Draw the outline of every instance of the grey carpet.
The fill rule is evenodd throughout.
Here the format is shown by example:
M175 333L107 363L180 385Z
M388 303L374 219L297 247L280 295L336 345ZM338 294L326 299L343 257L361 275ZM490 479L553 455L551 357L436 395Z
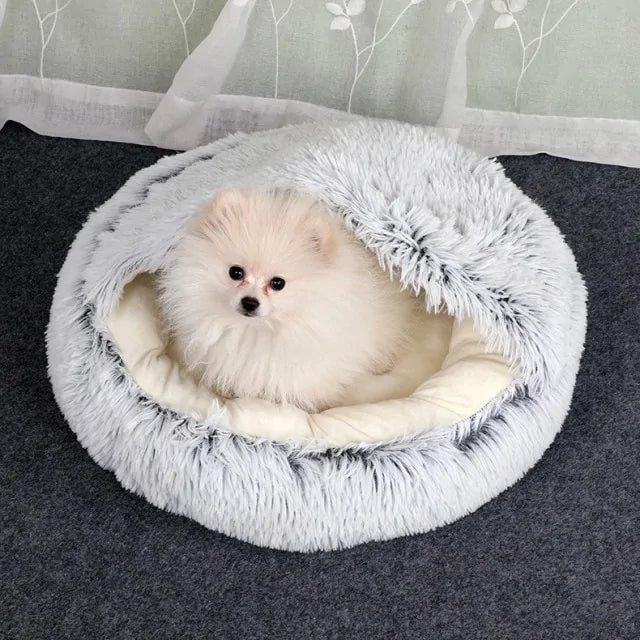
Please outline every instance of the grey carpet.
M83 638L416 639L640 638L640 433L640 318L638 294L640 282L640 171L539 156L502 159L512 179L549 211L573 248L590 292L590 318L587 345L573 406L562 433L537 466L518 484L475 513L441 530L406 539L370 544L342 552L300 555L261 549L216 534L184 518L165 513L121 488L112 474L98 468L79 445L57 409L47 380L43 337L55 279L69 245L89 211L103 202L135 171L156 161L164 151L130 145L42 137L11 123L0 132L0 366L0 501L0 638Z

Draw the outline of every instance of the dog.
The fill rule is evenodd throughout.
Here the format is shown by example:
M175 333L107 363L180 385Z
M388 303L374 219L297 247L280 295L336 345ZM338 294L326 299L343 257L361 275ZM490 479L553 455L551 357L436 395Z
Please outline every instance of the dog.
M316 412L348 402L350 388L362 388L365 379L388 372L408 346L408 339L420 313L419 299L403 289L380 267L376 256L348 230L341 218L317 200L288 192L224 189L216 192L175 248L168 266L159 277L159 307L181 363L200 383L229 398L261 398L277 404L293 405L309 412Z

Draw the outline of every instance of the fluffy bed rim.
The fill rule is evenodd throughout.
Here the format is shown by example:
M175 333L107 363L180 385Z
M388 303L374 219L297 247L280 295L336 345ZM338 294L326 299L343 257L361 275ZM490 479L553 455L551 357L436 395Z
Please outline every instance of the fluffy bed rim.
M362 121L354 123L301 125L252 135L241 134L162 160L132 177L111 199L92 214L74 242L58 278L47 335L49 373L58 404L78 438L96 462L115 473L121 484L162 508L193 518L209 528L260 545L295 551L327 550L428 531L473 511L518 480L538 460L557 434L568 411L583 346L586 322L586 292L569 247L546 214L505 177L499 164L462 148L425 129L390 122ZM234 434L222 410L213 411L205 422L160 406L142 393L126 370L106 327L108 318L126 282L140 272L156 272L200 203L221 187L272 187L306 191L340 212L357 236L408 285L425 291L434 311L446 307L452 314L473 318L477 332L516 364L516 381L502 394L469 419L450 427L381 443L331 449L248 438Z

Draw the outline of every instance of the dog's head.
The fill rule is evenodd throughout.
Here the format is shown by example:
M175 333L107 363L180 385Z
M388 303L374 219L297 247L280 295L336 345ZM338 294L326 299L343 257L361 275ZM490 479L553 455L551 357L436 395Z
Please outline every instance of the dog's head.
M287 193L271 193L234 190L217 191L213 199L204 209L191 232L190 259L198 266L196 275L203 305L210 308L212 314L235 317L241 322L253 322L262 318L278 321L291 314L302 315L314 296L318 294L317 280L331 270L335 236L331 220L325 210L311 200Z

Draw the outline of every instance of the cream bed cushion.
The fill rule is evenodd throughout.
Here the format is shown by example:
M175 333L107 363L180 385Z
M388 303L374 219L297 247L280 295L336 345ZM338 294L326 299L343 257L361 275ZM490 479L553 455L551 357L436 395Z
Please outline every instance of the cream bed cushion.
M453 425L474 414L509 386L514 381L509 364L500 354L488 352L468 319L459 321L446 314L425 314L424 324L419 334L413 337L415 349L389 373L377 376L353 390L347 406L336 407L313 415L292 406L281 406L259 399L228 399L217 396L212 390L198 386L173 357L158 313L154 278L149 274L141 274L125 286L121 300L108 320L108 327L126 366L141 389L157 402L178 412L203 419L224 407L229 426L235 432L254 437L340 447L356 443L387 441L413 433Z

